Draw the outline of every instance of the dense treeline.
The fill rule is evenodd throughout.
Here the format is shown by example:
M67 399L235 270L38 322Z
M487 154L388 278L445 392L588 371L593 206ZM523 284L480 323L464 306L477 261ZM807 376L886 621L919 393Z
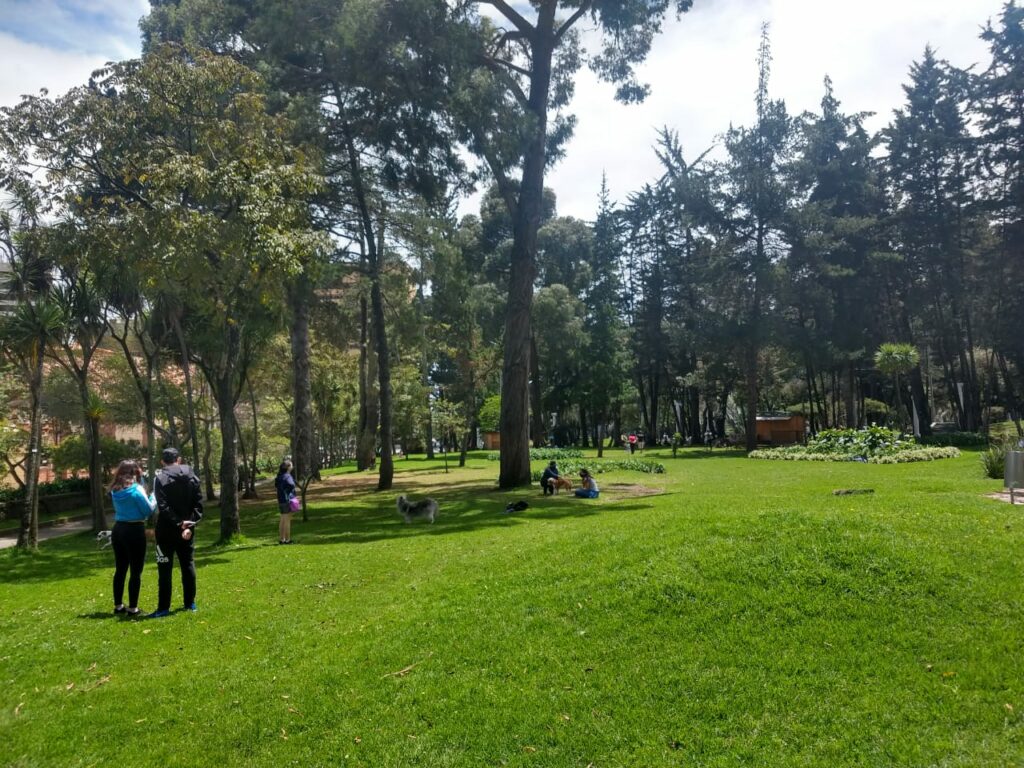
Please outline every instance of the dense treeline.
M1020 413L1024 390L1024 107L1024 13L1013 1L984 33L993 59L983 70L961 71L928 50L910 72L905 104L877 136L865 129L866 115L847 114L826 78L820 112L793 117L770 91L770 42L763 36L753 126L730 128L710 152L690 158L669 126L656 141L663 174L619 204L597 189L592 222L561 216L543 177L571 137L573 76L584 63L618 87L618 99L638 102L647 91L632 75L669 12L685 13L690 0L542 0L529 18L505 2L156 0L143 23L144 57L111 65L65 95L29 97L0 115L4 207L0 235L18 308L4 321L4 396L11 424L1 451L27 494L21 544L34 547L39 467L50 439L75 423L88 444L95 527L104 527L100 430L111 422L144 424L151 470L158 443L179 443L201 470L211 499L219 481L222 538L239 532L238 492L254 495L256 473L290 453L304 487L323 466L349 459L379 473L379 489L391 488L394 450L470 450L483 430L501 430L501 485L529 482L529 442L607 446L632 428L689 439L753 439L758 412L788 410L805 414L812 430L888 419L927 433L934 420L975 432ZM479 215L456 217L458 201L478 183L486 188ZM589 50L575 27L584 18L596 27Z

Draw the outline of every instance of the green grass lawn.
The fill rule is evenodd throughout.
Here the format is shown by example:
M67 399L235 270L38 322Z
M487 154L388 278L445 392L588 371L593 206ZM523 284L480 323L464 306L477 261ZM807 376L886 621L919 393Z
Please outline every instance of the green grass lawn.
M294 524L295 547L278 547L274 499L243 508L244 541L227 548L212 547L216 524L199 529L199 611L144 622L110 616L113 558L86 534L45 543L37 556L0 552L0 766L554 766L1023 766L1024 754L1024 521L1019 510L983 497L1001 484L981 478L977 453L935 463L886 466L745 460L737 453L665 452L666 475L619 473L599 476L603 495L597 502L493 490L498 465L476 455L467 469L439 473L440 461L399 460L394 493L374 494L374 478L343 471L312 488L310 522ZM443 510L436 525L403 525L393 506L397 493L436 496ZM143 609L155 608L156 574L152 549L143 582ZM532 505L523 514L503 515L505 503L523 497ZM874 488L874 495L832 496L838 488ZM644 486L662 493L643 497L625 486Z

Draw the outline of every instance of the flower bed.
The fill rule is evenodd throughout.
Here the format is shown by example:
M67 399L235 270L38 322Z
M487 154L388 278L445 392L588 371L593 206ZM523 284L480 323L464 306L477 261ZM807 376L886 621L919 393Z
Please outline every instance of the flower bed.
M960 451L954 447L922 446L897 431L874 426L859 430L847 429L823 430L805 446L790 446L772 449L761 449L750 452L747 457L758 459L802 461L853 461L878 464L891 464L933 460L959 457Z

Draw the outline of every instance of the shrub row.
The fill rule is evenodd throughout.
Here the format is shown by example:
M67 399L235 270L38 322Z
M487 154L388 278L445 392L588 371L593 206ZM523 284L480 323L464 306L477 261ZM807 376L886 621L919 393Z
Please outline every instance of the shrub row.
M976 447L984 447L988 445L989 441L988 437L983 434L975 432L953 432L949 433L943 433L920 437L916 440L919 444L927 446L940 446L965 447L969 448Z
M749 458L766 460L856 462L878 464L891 464L917 462L960 457L960 450L954 447L907 447L897 451L892 451L879 455L866 457L840 452L828 452L812 451L802 446L790 446L773 449L759 449L748 453Z
M532 448L530 451L530 461L546 460L579 459L583 457L582 450L571 448ZM500 460L500 452L489 452L486 458L490 461L496 461Z
M559 463L559 470L561 475L565 476L578 474L581 469L585 468L595 475L614 470L633 471L650 474L662 474L666 472L665 465L657 461L640 459L632 459L628 460L613 460L588 462L572 460ZM543 471L541 468L532 472L533 481L539 481Z
M89 480L85 478L71 478L45 483L39 483L38 490L40 496L46 496L69 493L87 492L89 488ZM0 490L0 504L18 503L25 500L25 488L6 488Z

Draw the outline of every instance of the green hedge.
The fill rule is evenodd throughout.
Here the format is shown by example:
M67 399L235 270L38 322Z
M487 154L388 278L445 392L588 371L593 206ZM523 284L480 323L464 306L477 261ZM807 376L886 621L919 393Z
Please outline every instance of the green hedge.
M666 470L664 464L653 460L639 459L632 460L621 460L593 461L589 462L572 460L560 463L559 468L561 476L577 475L580 470L585 468L595 475L615 470L632 471L650 474L664 474ZM543 472L543 469L532 471L532 479L538 482Z
M40 483L38 487L40 497L71 493L89 492L89 480L85 478L72 478L64 480L59 480L48 483ZM25 500L25 488L5 488L0 490L0 505L19 504Z
M923 436L917 439L918 444L929 446L949 446L961 448L966 447L986 447L989 442L988 437L983 434L975 432L952 432L950 433L943 433L927 436Z
M582 451L578 449L568 448L532 448L530 451L530 461L536 461L543 460L545 461L571 459L579 459L583 457ZM500 460L500 452L491 452L487 454L487 460L492 461L496 461Z

